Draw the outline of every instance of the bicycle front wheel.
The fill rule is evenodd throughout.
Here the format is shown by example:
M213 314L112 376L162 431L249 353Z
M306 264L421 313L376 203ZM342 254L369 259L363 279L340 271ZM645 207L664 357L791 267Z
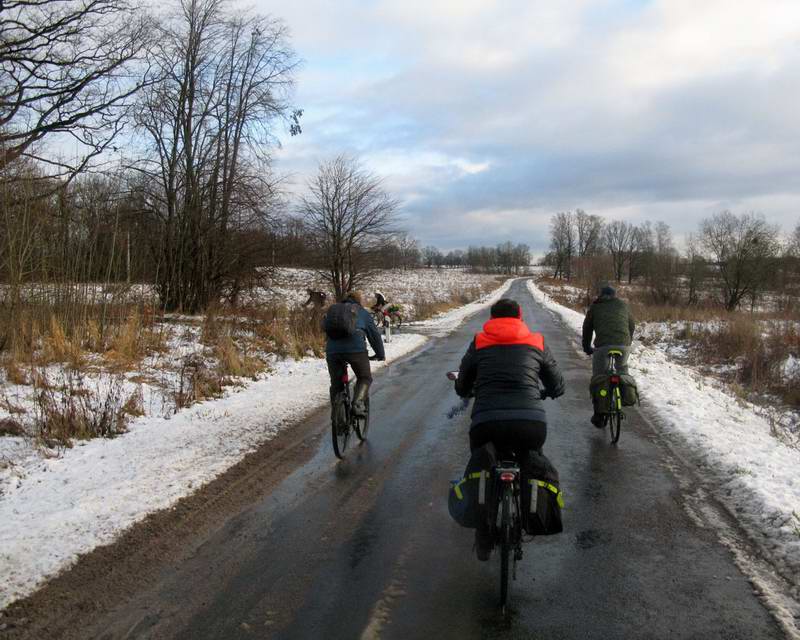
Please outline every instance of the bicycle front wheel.
M367 433L369 428L370 417L369 400L369 396L365 400L365 407L366 415L362 418L356 418L354 422L354 426L356 434L360 441L365 441L367 437Z
M609 415L608 420L610 431L610 435L612 444L616 444L618 442L620 435L622 416L622 412L617 411Z
M511 542L511 490L509 486L503 489L501 518L500 539L501 578L500 591L500 604L504 614L507 606L509 587Z
M331 424L332 432L332 443L334 452L337 458L342 459L349 439L349 412L343 391L336 396L333 407Z

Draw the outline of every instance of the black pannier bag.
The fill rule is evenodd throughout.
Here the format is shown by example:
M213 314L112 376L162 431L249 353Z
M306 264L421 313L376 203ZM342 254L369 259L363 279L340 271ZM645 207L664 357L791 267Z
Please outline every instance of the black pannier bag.
M620 384L621 398L623 406L633 406L639 404L639 395L637 385L635 380L632 376L623 374L619 376L620 378Z
M547 457L535 451L530 451L527 460L522 467L521 482L521 512L523 526L526 532L531 535L551 535L563 532L563 527L561 510L564 504L559 482L559 473Z
M590 386L590 391L596 414L611 413L614 409L610 376L604 373L595 376L591 379Z
M332 339L343 339L351 336L355 334L357 330L358 314L358 305L354 304L340 303L334 303L327 311L322 321L323 329L328 337Z
M490 443L475 450L472 454L461 479L456 481L451 481L448 499L448 507L450 515L459 525L469 528L476 528L480 522L488 519L489 507L493 502L492 470L496 463L496 452L494 446Z

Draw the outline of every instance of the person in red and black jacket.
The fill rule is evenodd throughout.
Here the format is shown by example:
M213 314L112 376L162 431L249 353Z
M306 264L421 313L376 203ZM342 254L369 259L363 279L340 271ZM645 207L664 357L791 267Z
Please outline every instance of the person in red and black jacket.
M539 333L532 333L523 321L519 304L511 299L501 299L490 308L491 318L471 343L461 362L455 388L460 397L475 396L470 425L470 446L472 451L490 442L500 449L512 449L522 465L529 450L541 451L547 436L546 414L541 400L547 396L555 398L564 394L564 380L556 362ZM491 529L487 526L479 526L476 530L476 553L479 560L488 560L492 547Z
M512 448L516 451L540 450L545 441L547 432L546 417L542 399L547 396L555 398L564 394L564 380L556 362L539 333L532 333L523 321L520 306L515 300L503 298L491 307L491 318L471 343L461 362L455 389L461 397L475 396L470 429L470 445L472 450L492 441L496 446Z

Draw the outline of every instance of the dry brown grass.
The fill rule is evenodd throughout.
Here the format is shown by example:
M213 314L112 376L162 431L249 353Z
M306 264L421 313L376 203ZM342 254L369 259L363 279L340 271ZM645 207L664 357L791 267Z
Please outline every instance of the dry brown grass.
M180 370L178 386L173 392L174 412L204 400L220 397L223 390L223 379L218 372L209 369L201 357L191 356L184 359Z
M480 286L476 286L457 289L450 293L450 297L446 300L433 300L421 296L414 299L413 303L414 313L413 320L424 320L453 309L473 302L497 288L497 281L487 281ZM498 277L497 280L505 283L505 277Z
M123 390L124 380L118 376L111 378L100 393L91 393L83 387L81 377L74 372L69 372L61 384L55 385L49 382L45 373L41 373L38 379L45 383L35 388L35 404L34 429L37 440L48 447L71 447L73 439L85 439L99 437L111 437L124 432L128 417L123 410Z
M25 435L24 429L20 423L12 418L6 417L0 419L0 437L5 436L13 436L20 437Z
M260 307L240 310L240 315L244 314L247 320L243 327L252 335L253 347L284 357L302 358L311 355L319 357L325 353L325 337L320 325L322 314L322 310L298 308L289 309L281 305L265 305Z
M30 379L27 373L21 367L17 359L12 355L10 355L4 365L6 377L6 381L15 385L26 385L30 384Z
M222 336L213 350L218 363L217 372L223 378L248 378L255 379L259 373L265 369L266 363L262 360L252 356L238 346L231 336Z
M64 363L74 369L79 369L84 363L84 353L79 340L68 337L60 321L54 315L50 317L49 331L44 338L44 342L40 362L53 362Z

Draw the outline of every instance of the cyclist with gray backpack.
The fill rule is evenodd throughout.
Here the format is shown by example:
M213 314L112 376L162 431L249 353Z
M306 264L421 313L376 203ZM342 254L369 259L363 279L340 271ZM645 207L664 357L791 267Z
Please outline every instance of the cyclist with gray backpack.
M375 353L374 360L385 360L385 350L380 334L369 312L362 307L360 294L356 292L348 292L340 303L333 304L327 311L321 322L327 337L326 348L326 359L331 381L330 391L331 401L345 388L342 379L348 364L352 367L356 380L353 402L353 413L362 417L366 411L365 403L372 380L367 347L367 340Z

